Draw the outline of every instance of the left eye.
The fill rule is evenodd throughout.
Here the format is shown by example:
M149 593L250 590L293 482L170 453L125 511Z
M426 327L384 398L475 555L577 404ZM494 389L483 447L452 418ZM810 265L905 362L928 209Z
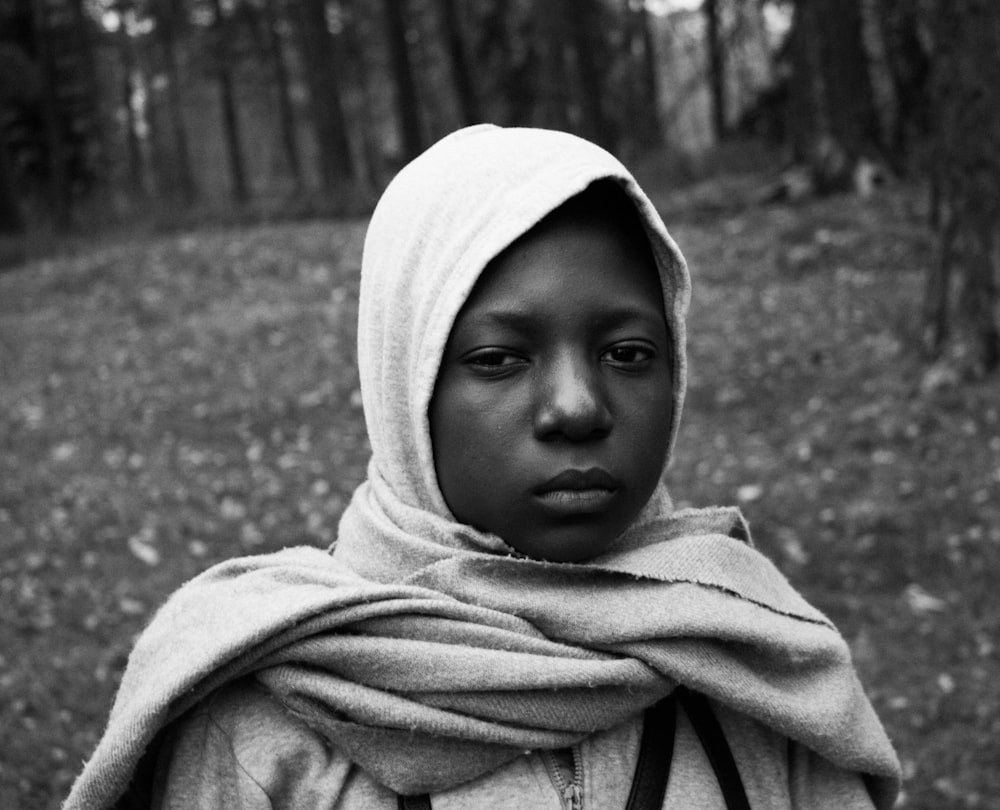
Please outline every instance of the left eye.
M623 345L615 346L604 352L603 359L615 365L626 366L633 366L645 363L652 359L654 355L653 351L648 347L636 344L625 344Z

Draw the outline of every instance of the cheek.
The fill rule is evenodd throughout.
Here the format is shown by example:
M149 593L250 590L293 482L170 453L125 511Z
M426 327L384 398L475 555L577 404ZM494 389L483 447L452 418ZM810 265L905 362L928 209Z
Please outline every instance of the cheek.
M430 411L431 435L437 480L446 503L454 515L464 522L476 525L480 522L476 517L485 501L491 503L507 492L512 480L520 478L512 468L512 449L519 417L515 410L495 396L486 397L480 392L443 381L435 395Z
M633 389L629 396L620 398L618 426L626 435L630 451L647 475L654 475L658 478L666 459L673 407L668 377L666 382L661 381L638 390Z
M444 446L449 458L448 465L465 464L471 466L505 456L505 447L516 431L516 416L499 399L468 395L466 391L455 392L446 400L437 420L432 417L432 437L436 457L438 441ZM433 427L434 421L438 423L436 431Z

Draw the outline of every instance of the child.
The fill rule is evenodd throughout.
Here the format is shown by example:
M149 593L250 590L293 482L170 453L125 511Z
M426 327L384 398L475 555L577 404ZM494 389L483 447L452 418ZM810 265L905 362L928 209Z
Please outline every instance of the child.
M893 805L899 764L857 681L843 639L750 545L746 526L735 509L674 510L660 479L675 439L685 384L685 323L690 284L684 260L649 202L624 167L599 147L561 132L476 126L448 136L404 169L388 188L374 214L364 247L359 324L359 367L372 455L368 476L343 516L333 553L301 548L223 563L184 586L156 616L132 654L104 737L65 805L69 808L428 808L882 808Z

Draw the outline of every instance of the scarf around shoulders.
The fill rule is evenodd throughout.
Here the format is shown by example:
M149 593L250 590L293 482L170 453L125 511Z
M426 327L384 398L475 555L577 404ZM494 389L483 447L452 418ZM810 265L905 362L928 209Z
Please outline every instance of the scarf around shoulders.
M434 792L474 779L533 748L563 748L639 713L681 682L809 747L839 767L864 774L877 807L891 807L898 789L898 766L891 746L854 673L847 645L828 621L798 595L770 563L746 543L729 536L742 520L733 510L687 510L645 526L657 541L621 549L586 564L555 564L472 551L454 553L415 568L396 582L379 582L352 569L348 561L361 551L352 541L333 555L306 547L221 563L185 585L158 613L132 652L105 734L65 806L66 810L112 808L126 789L143 753L162 729L217 688L251 674L281 702L383 784L402 794Z
M130 656L104 735L64 805L66 810L114 809L160 732L211 693L238 678L254 677L282 704L384 785L401 794L436 792L478 777L531 749L565 747L637 715L682 683L804 745L842 768L862 774L879 809L893 805L900 770L894 752L854 672L847 645L827 619L807 603L748 541L742 518L735 509L674 510L663 486L610 552L584 563L548 563L518 556L503 540L454 521L436 483L427 413L444 347L456 316L488 262L550 212L597 180L615 180L636 207L656 258L673 345L673 418L667 447L673 446L685 388L685 318L691 288L685 261L650 203L623 165L601 148L566 133L480 126L454 132L403 169L382 196L365 238L358 335L362 398L372 453L367 476L344 513L332 553L304 547L223 562L183 586L154 617Z

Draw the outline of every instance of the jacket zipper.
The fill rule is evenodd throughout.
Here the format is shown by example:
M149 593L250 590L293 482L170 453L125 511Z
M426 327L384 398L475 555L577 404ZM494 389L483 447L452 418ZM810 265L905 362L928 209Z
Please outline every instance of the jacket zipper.
M558 762L552 751L545 749L541 750L543 760L568 810L583 810L583 770L582 755L578 746L572 746L571 751L573 766L573 779L571 783L567 783L563 775Z

